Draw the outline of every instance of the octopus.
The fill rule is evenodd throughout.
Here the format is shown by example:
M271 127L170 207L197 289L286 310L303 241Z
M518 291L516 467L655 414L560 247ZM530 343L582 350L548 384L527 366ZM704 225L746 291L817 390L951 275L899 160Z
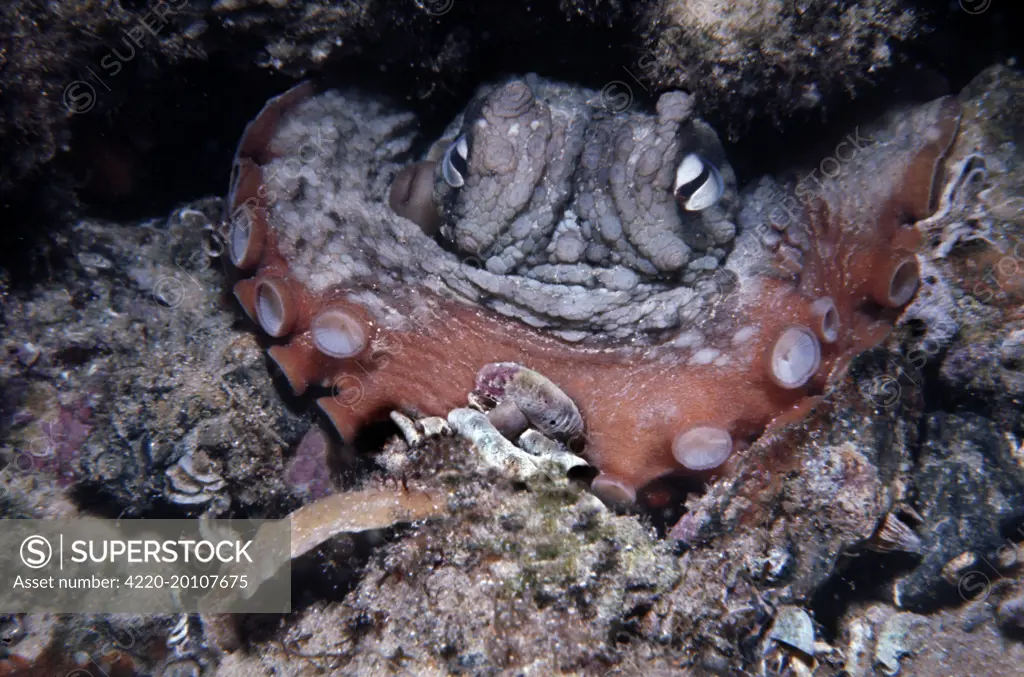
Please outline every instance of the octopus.
M627 503L658 477L719 473L730 458L768 430L809 410L855 355L882 341L919 284L917 221L933 213L945 155L957 132L961 110L952 96L898 112L868 130L851 132L813 172L754 181L741 192L714 129L695 115L697 101L683 92L665 92L652 110L609 110L596 92L530 75L484 86L433 144L421 140L414 115L358 91L318 91L307 82L269 101L242 134L233 168L224 221L236 298L268 340L267 352L296 394L309 393L343 439L351 441L363 426L396 411L437 417L464 405L471 390L498 402L507 393L529 419L564 435L598 471L591 489L606 501Z

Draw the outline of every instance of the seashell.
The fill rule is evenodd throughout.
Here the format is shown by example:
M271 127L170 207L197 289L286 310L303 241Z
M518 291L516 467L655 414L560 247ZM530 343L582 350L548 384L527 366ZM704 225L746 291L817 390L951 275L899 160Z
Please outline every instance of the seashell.
M869 549L879 552L892 552L896 551L912 553L921 553L923 543L914 531L894 514L890 512L883 519L877 530L868 540L866 545Z
M500 405L503 401L510 401L519 409L531 425L547 436L557 439L571 440L583 433L584 426L582 417L575 403L556 385L542 374L512 362L488 364L481 368L477 375L475 392L490 398Z
M413 447L422 441L423 437L417 429L415 423L411 418L400 412L394 410L389 413L389 417L398 428L401 434L408 446Z
M166 491L168 499L175 503L186 505L198 505L208 503L219 497L219 493L226 485L225 481L216 471L214 464L204 452L198 451L185 455L166 471L167 483Z
M815 632L813 622L808 614L802 609L792 606L780 607L769 635L770 638L798 650L804 654L813 657L815 650Z
M451 434L451 430L447 422L444 418L433 416L428 416L416 421L425 438L432 438L441 436Z

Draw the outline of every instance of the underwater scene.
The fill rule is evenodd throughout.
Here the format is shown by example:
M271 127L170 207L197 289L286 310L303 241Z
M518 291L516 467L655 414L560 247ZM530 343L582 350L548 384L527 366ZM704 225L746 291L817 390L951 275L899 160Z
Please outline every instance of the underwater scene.
M1024 5L1000 0L5 0L0 22L0 677L594 676L599 677L1024 677Z

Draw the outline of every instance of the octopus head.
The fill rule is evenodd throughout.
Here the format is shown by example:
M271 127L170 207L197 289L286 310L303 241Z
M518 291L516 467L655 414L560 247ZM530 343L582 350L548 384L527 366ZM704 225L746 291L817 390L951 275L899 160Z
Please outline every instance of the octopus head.
M693 116L693 98L675 91L661 96L655 114L607 111L592 92L528 77L482 90L424 161L405 168L395 180L390 197L391 207L463 257L474 257L489 273L517 275L549 284L568 283L610 287L632 292L623 302L639 300L657 286L691 284L718 266L735 234L736 180L712 129Z

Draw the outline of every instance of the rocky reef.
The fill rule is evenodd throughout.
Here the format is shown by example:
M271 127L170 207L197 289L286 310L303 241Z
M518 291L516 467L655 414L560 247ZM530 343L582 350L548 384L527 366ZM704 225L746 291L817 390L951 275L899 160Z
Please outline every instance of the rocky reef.
M129 516L292 516L305 536L293 551L295 612L284 616L5 616L0 675L29 675L76 670L168 675L465 674L695 675L768 674L867 675L1012 674L1024 656L1020 548L1024 538L1024 453L1021 241L1024 223L1019 127L1024 79L1010 68L992 67L957 96L923 109L894 111L882 128L918 149L934 147L920 211L877 199L879 184L903 174L877 171L863 184L851 162L835 184L861 187L849 207L830 206L828 214L877 229L880 221L850 218L866 208L916 232L913 296L885 309L866 286L855 304L835 301L842 328L873 307L886 331L846 347L843 364L770 425L719 458L714 434L703 434L693 473L636 482L643 508L616 507L633 485L595 479L618 462L572 442L581 426L601 426L600 398L587 399L559 369L523 370L537 353L489 351L488 366L447 382L411 342L396 344L418 357L407 365L392 342L372 365L424 380L421 388L366 382L365 391L412 393L378 418L319 418L297 390L321 388L316 370L304 386L272 346L292 345L279 327L315 317L311 305L292 313L284 300L298 288L266 286L238 294L251 317L239 312L231 288L250 250L253 220L221 220L244 200L245 166L285 160L242 150L232 196L183 204L167 217L129 225L86 219L59 233L51 278L3 295L2 504L4 517ZM389 257L389 248L459 240L459 206L444 212L434 233L390 211L387 192L417 144L381 141L374 130L406 130L410 118L352 93L344 104L376 108L341 148L360 157L405 157L373 175L376 206L366 209L357 175L348 176L348 215L361 205L364 221L338 220L356 226L380 218L405 238L351 251L349 266L329 274L359 276L360 256L375 257L371 271L395 270L395 281L427 283L410 264L432 266L427 255ZM724 268L734 255L777 256L762 240L786 229L751 227L811 175L756 181L737 193L724 158L702 150L723 176L721 201L736 200L736 241L722 242ZM384 321L372 294L397 294L384 279L357 297L366 307L329 324L309 343L344 352ZM455 124L429 172L428 204L450 205L451 168L473 187L478 145L444 169L463 127ZM517 340L526 304L514 289L507 295L472 296ZM598 272L631 260L646 285L688 289L701 275L647 271L643 258L588 262ZM801 288L784 275L733 265L748 288L762 295ZM597 324L585 335L558 339L571 347L622 341ZM681 147L667 155L668 190L687 205L695 192L677 197L673 180L688 154ZM694 326L674 324L638 331L652 347ZM448 293L484 289L489 258ZM956 133L913 120L956 110ZM291 201L258 204L269 224L286 217ZM549 262L525 255L516 273L532 280ZM830 323L808 325L825 361ZM345 388L331 394L337 361L327 370L328 400L350 405ZM855 274L831 285L831 299L857 288ZM722 221L697 211L693 233ZM253 265L265 280L275 278L262 255ZM316 290L318 269L310 265L301 283ZM556 246L534 248L537 257L567 251ZM739 245L753 235L760 243L753 254ZM562 314L548 313L549 329L559 330ZM330 99L305 98L296 112ZM436 409L419 398L439 391Z
M683 89L698 96L721 130L731 132L771 119L776 124L804 124L794 111L840 111L851 98L885 82L886 91L908 89L907 82L942 80L934 72L944 68L957 89L991 60L1010 57L1018 47L1010 30L1015 4L969 0L943 7L911 0L845 0L841 2L700 2L584 0L532 3L526 11L518 5L441 0L310 2L235 0L162 0L158 2L117 2L14 0L0 9L0 151L5 159L0 174L0 200L19 217L45 226L60 221L82 203L124 218L141 218L154 198L168 210L184 195L210 194L222 180L219 168L230 158L236 125L251 116L253 107L301 76L345 74L348 79L382 86L398 98L420 102L441 120L458 107L481 82L501 73L542 72L602 90L613 100L644 99L667 89ZM45 251L25 261L13 256L7 266L29 269Z
M0 518L290 518L293 612L269 615L0 615L0 676L525 675L1016 675L1024 658L1024 81L1013 58L1012 3L965 0L940 8L912 0L777 1L576 0L518 5L447 0L371 1L181 0L103 2L16 0L0 8L0 328Z

